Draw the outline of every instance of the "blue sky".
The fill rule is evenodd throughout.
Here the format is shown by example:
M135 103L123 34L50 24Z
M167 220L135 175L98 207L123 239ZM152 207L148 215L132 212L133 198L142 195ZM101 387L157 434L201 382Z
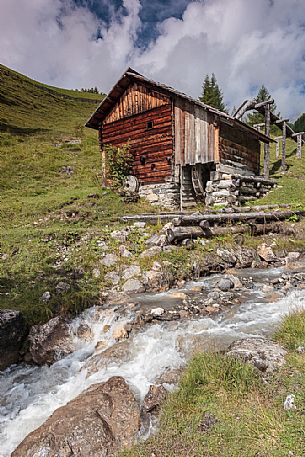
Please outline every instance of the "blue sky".
M280 112L292 120L305 110L305 35L304 31L305 15L305 0L111 0L1 0L0 31L0 62L45 83L70 88L97 86L107 93L128 65L151 78L168 84L195 97L200 95L202 82L206 74L215 73L229 107L239 105L243 100L255 95L256 88L264 84L275 99Z

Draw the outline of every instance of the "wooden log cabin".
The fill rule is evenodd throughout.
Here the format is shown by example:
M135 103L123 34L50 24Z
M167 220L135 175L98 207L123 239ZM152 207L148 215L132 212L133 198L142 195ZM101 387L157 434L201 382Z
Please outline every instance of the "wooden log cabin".
M149 80L129 67L87 122L85 126L99 131L99 140L105 165L107 159L104 146L109 145L120 147L128 144L133 155L132 175L138 180L140 195L148 199L151 203L166 207L178 207L183 208L194 205L198 201L204 201L207 205L222 204L236 204L256 198L269 190L273 183L260 177L260 142L268 143L273 140L229 115L204 104L168 86ZM104 183L108 177L104 175Z

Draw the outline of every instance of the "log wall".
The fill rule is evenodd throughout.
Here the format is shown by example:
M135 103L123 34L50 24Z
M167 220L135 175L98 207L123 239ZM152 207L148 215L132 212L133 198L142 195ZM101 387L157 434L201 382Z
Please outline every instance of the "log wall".
M260 144L259 140L243 132L243 131L221 123L220 131L219 146L219 158L221 163L236 168L236 173L250 172L256 175L259 175L260 169Z
M163 182L172 175L173 138L172 115L172 105L170 101L161 106L153 108L147 111L109 123L104 123L101 132L101 141L102 145L110 144L117 147L129 144L130 149L134 156L133 174L138 178L141 184Z
M104 124L112 123L118 120L144 112L165 105L169 104L169 97L159 92L153 90L146 85L134 83L126 89L125 93L121 96L114 107L105 119Z

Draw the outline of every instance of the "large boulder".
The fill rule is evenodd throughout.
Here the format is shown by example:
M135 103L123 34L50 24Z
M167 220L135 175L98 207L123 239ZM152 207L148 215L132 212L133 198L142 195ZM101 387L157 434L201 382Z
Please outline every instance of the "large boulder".
M266 373L270 373L284 365L286 352L279 344L264 338L246 338L248 339L238 340L232 343L228 348L227 355L232 356L253 365L259 370Z
M33 362L38 365L51 364L72 352L74 349L68 323L62 318L58 316L48 321L46 324L32 326L28 338L29 346L26 360Z
M116 455L121 448L131 445L140 427L140 409L134 395L123 378L119 377L112 377L106 382L97 384L90 387L77 397L66 405L57 409L49 419L40 427L28 435L12 454L12 457L69 457L73 456L84 457L107 457Z
M20 351L27 335L28 329L27 325L20 311L10 310L0 310L0 371L12 364L18 362L20 357Z

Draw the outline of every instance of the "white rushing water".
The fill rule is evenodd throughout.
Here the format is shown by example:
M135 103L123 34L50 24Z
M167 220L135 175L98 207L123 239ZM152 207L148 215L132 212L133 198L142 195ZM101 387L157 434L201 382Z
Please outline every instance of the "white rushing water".
M166 370L181 367L185 363L188 346L194 345L195 340L200 340L201 347L208 349L225 347L237 338L265 335L269 333L282 316L297 307L302 308L305 302L305 290L301 289L290 293L287 297L271 303L265 302L260 294L256 293L242 305L229 309L226 313L212 318L206 317L180 322L168 322L148 326L128 340L129 350L127 356L104 365L95 372L91 371L96 355L115 343L111 336L114 327L121 323L126 323L131 316L118 316L111 310L89 309L71 324L72 334L80 323L86 323L91 329L94 336L91 342L84 342L74 336L76 351L49 367L34 367L25 365L12 367L0 375L0 457L8 457L26 435L39 426L58 408L74 398L91 384L107 380L113 376L123 376L141 399L145 396L151 383ZM104 349L96 349L96 344L100 340L99 348ZM166 299L166 294L161 295Z

